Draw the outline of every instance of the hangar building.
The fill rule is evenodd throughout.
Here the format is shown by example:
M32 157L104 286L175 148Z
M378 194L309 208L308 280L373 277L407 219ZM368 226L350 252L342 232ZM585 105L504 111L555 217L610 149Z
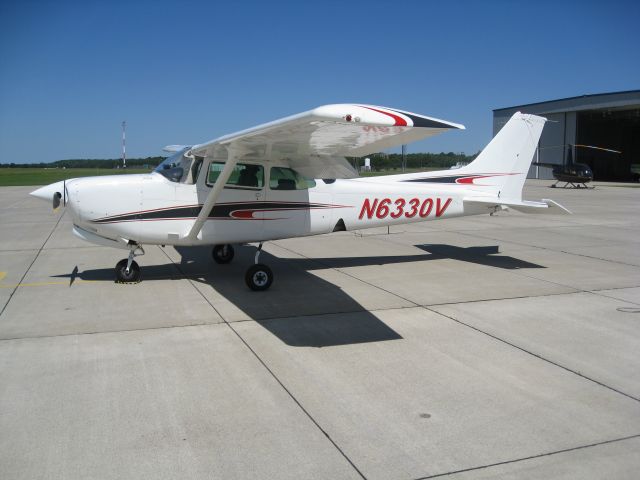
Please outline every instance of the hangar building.
M594 94L503 108L493 110L493 134L495 135L516 111L544 116L551 121L546 124L541 137L537 154L539 162L562 164L567 158L569 149L572 148L574 162L589 164L593 171L595 180L608 181L624 181L637 180L640 166L640 90ZM553 178L550 168L532 166L529 172L529 178ZM590 145L620 151L620 154L582 147L569 147L569 145Z

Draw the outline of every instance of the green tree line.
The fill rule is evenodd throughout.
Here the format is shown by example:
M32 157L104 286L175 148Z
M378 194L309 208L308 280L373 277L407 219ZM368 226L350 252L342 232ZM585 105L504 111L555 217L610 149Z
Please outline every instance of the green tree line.
M466 155L462 153L447 152L449 153L440 152L442 153L411 153L406 155L406 167L410 169L433 168L439 168L446 169L457 164L458 162L469 163L478 155ZM371 165L373 170L393 170L402 168L402 154L390 154L378 153L367 156L371 159ZM359 166L364 166L364 160L362 157L356 160Z
M30 163L26 164L14 163L0 163L0 168L13 168L17 167L22 168L89 168L112 169L122 166L122 159L69 159L46 163ZM158 155L154 157L138 158L126 159L127 167L134 167L139 168L144 166L155 167L166 158Z

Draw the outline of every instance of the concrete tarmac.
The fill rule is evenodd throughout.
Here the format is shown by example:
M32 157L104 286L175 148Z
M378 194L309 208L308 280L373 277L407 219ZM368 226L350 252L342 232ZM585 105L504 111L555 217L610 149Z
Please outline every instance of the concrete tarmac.
M362 231L267 243L261 262L271 265L276 277L269 292L250 292L244 284L244 272L253 260L254 248L238 246L233 264L216 265L205 248L148 247L140 260L144 281L133 286L113 283L113 266L127 252L86 244L72 236L70 218L52 213L45 203L28 196L33 187L0 188L0 479L119 479L123 478L188 479L388 479L411 480L444 477L460 480L499 478L636 479L640 464L640 188L601 183L593 190L548 189L549 181L527 181L525 199L552 198L574 212L572 216L524 215L513 212Z

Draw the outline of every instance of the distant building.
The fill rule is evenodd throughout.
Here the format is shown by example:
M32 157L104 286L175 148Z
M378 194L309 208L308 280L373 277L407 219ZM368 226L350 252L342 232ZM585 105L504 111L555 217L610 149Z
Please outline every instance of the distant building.
M574 161L587 164L593 169L595 180L610 180L627 181L632 179L631 166L640 163L640 90L595 94L503 108L493 110L493 132L494 136L516 111L544 116L551 121L545 125L539 144L538 154L540 162L562 164L567 154L567 145L588 145L617 150L623 153L618 154L580 147L575 149ZM551 169L543 167L532 166L529 172L529 178L552 178Z

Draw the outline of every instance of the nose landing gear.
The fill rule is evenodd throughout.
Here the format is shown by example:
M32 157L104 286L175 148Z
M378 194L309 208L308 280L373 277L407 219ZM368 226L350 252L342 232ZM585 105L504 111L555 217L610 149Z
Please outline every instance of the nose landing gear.
M141 279L141 271L139 265L133 260L134 258L145 254L144 250L140 244L131 244L128 259L123 259L117 263L115 269L116 279L116 283L139 283Z

